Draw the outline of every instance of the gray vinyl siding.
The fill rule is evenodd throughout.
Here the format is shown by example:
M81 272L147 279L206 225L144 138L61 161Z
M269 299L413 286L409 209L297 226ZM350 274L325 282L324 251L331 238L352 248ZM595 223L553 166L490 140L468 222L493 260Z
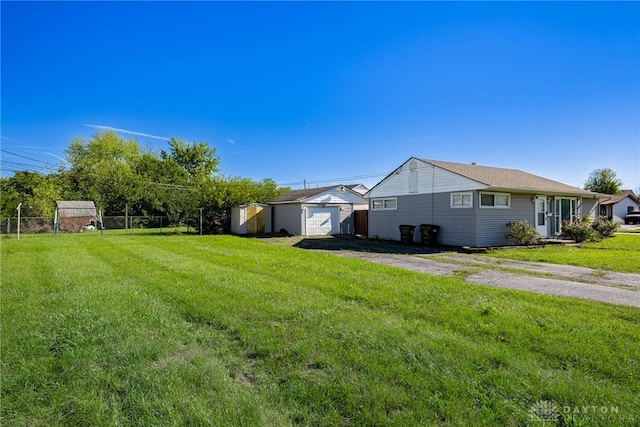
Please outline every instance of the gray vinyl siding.
M369 210L369 237L390 240L400 240L399 224L415 225L414 241L419 242L421 237L419 228L420 224L431 224L440 226L437 242L442 245L482 247L487 246L499 246L513 244L505 238L509 230L506 224L512 221L526 220L534 226L535 204L531 201L532 195L511 194L511 207L506 209L494 208L480 208L479 191L473 191L473 208L450 208L450 193L423 194L397 197L397 210L391 210Z
M278 233L281 229L285 229L288 233L296 235L303 235L305 231L306 220L304 208L330 208L334 209L338 212L339 230L340 234L353 234L355 230L353 211L354 211L353 205L349 204L310 204L292 203L290 204L274 204L272 213L273 223L273 232Z
M477 199L475 195L473 197L473 208L451 208L451 193L438 193L433 195L434 200L433 219L424 223L437 225L440 227L437 240L438 244L456 246L472 245L472 241L476 232L476 215L475 208L477 204ZM426 195L427 198L431 199L432 195ZM430 214L427 219L432 219Z
M303 219L301 207L301 204L297 203L291 204L277 204L273 205L273 232L279 233L281 229L285 229L288 233L296 235L302 235L302 225Z
M511 193L511 204L510 208L480 208L479 203L473 208L477 210L477 231L474 246L481 247L510 245L514 242L505 238L509 231L507 223L515 221L526 220L531 226L535 226L535 205L532 201L532 194L515 194ZM473 195L479 200L479 192Z
M369 209L369 237L387 240L400 240L399 225L412 225L416 226L416 231L414 234L414 241L419 241L419 232L418 227L420 223L425 223L425 211L430 212L430 204L427 199L428 195L397 196L397 209L393 210L377 210Z
M354 234L355 230L353 211L353 205L340 205L339 210L339 214L340 234Z
M369 237L390 240L400 240L399 224L415 225L414 241L419 242L421 238L419 227L422 224L438 225L440 228L437 240L438 244L456 246L473 245L475 230L475 209L471 208L461 209L451 209L450 204L450 193L438 193L434 194L421 194L397 197L397 210L373 210L370 206L369 215Z
M598 199L589 199L583 198L582 201L582 208L581 206L582 216L589 215L592 219L596 218L598 214L598 210L596 206L598 203ZM621 218L616 218L620 223L620 219L624 221L623 217ZM623 215L626 214L626 210L625 210Z

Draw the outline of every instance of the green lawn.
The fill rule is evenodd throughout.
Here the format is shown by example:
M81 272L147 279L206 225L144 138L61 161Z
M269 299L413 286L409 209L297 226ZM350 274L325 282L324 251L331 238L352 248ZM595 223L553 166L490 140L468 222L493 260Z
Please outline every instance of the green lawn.
M215 425L236 426L295 425L464 425L497 426L543 425L530 409L540 402L556 406L559 425L637 425L640 402L640 309L477 286L452 278L439 278L345 258L230 236L77 234L56 237L30 235L1 241L1 425L125 425Z
M626 273L640 273L640 234L618 234L613 237L594 243L585 243L578 247L558 245L551 245L540 248L527 248L501 249L488 252L489 256L519 260L553 263L580 266Z

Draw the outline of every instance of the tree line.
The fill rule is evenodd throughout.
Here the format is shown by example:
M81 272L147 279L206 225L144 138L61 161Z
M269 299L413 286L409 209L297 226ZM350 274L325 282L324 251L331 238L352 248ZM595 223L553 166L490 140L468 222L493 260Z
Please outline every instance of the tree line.
M204 142L187 142L178 138L170 138L168 149L157 152L142 148L135 139L126 139L111 131L96 132L89 141L79 138L74 139L64 152L66 165L51 173L20 171L8 178L0 178L0 217L15 217L17 205L22 202L21 212L23 216L40 217L53 217L56 200L91 200L109 216L124 215L126 210L131 214L147 216L167 216L171 223L180 224L199 215L200 208L203 214L203 233L223 233L229 230L231 206L253 203L265 203L275 199L289 188L281 188L271 179L256 181L247 178L222 176L218 168L220 160L215 149Z
M130 214L146 216L167 216L171 223L180 224L199 215L199 208L203 213L203 232L222 233L229 231L231 206L254 203L267 203L290 189L280 187L271 179L256 181L241 177L224 177L218 169L220 159L215 150L205 142L187 142L178 138L170 138L168 149L157 152L142 148L135 139L126 139L111 131L98 131L88 141L76 137L64 152L66 165L51 173L20 171L8 178L0 178L0 217L12 217L16 215L16 207L22 202L22 215L26 217L53 217L56 200L91 200L109 216L124 215L127 209ZM619 194L622 183L610 168L593 170L583 187L591 191L607 194Z

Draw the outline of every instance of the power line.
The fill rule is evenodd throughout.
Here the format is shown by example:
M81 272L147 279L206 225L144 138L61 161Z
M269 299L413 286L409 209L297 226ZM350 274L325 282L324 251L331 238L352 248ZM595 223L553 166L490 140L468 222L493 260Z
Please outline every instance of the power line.
M371 174L345 177L331 178L316 180L306 180L291 182L281 183L277 184L282 187L300 185L311 185L338 182L346 182L356 180L383 177L389 175L387 173L377 173ZM0 151L15 156L40 163L41 163L49 167L58 167L61 165L55 165L47 162L22 155L0 148ZM195 190L191 187L174 184L168 184L149 181L148 184L156 185L161 187ZM20 166L27 166L39 169L46 169L40 166L30 165L7 161L3 162ZM109 176L100 174L94 172L89 174L96 176L109 178ZM14 170L2 169L11 172L18 172Z
M292 182L280 183L277 185L282 186L309 185L336 182L340 182L342 183L354 180L382 177L389 175L386 173L375 173L377 174L372 174L355 176L335 178L331 178L319 180L307 180Z
M37 163L42 163L49 166L58 166L47 162L29 157L15 153L9 151L4 149L0 148L0 151L15 156L29 160L39 162Z
M48 166L44 166L34 165L23 163L9 161L5 160L0 160L0 165L3 164L9 164L15 166L20 166L18 167L24 166L32 168L45 170L49 167Z

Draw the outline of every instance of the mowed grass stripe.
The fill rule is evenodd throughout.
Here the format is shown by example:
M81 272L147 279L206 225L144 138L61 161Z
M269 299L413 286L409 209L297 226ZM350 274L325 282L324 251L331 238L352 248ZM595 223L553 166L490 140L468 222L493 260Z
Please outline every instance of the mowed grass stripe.
M228 236L107 236L95 239L63 235L64 240L24 241L61 264L60 247L83 254L70 263L66 289L51 285L37 274L17 279L16 270L4 275L4 261L30 245L3 242L3 297L6 288L32 288L31 298L48 288L57 298L57 307L47 307L48 315L25 312L11 314L14 324L29 318L44 319L65 315L50 325L38 321L30 328L43 338L30 342L17 331L10 344L28 357L28 348L38 349L43 358L28 359L27 366L45 373L34 392L22 393L17 385L3 391L3 420L46 420L46 424L89 423L94 425L127 424L223 424L227 425L344 424L406 425L425 424L521 425L527 423L529 407L542 398L567 406L596 401L619 405L622 411L637 407L639 390L637 372L640 316L636 309L473 286L454 279L437 278L329 255L311 253ZM78 389L72 400L54 398ZM593 419L591 425L613 425L609 420ZM47 397L52 382L60 389ZM77 376L71 365L86 373L86 377ZM2 309L15 304L2 298ZM16 358L8 357L9 365L20 364ZM25 379L16 375L16 385Z
M205 333L185 322L177 309L148 293L146 284L135 277L136 265L118 261L120 251L111 252L99 241L83 240L76 248L64 241L47 260L31 258L32 267L50 272L40 286L30 288L26 280L21 286L37 297L42 289L50 289L45 298L37 298L39 304L14 314L13 319L31 319L31 330L3 322L3 362L10 372L17 367L24 375L15 375L16 383L3 382L3 423L30 424L35 420L47 425L87 424L106 425L121 423L136 425L183 424L236 425L281 423L285 420L265 403L232 379L219 353L226 340L209 331ZM3 307L17 305L15 300L5 299L7 270L3 275ZM36 390L23 389L25 383L34 386ZM61 257L61 249L71 249Z
M234 258L230 257L224 256L226 257L224 257L227 261L231 262L233 262L229 260L231 260ZM202 253L204 252L198 249L197 251L198 253ZM321 281L324 283L327 281L324 279ZM366 301L366 299L364 298L359 298L362 300ZM563 346L557 346L561 348ZM316 264L317 261L313 263ZM309 268L309 266L305 266L308 268ZM218 262L221 262L219 259ZM318 276L313 276L316 277L320 277Z

